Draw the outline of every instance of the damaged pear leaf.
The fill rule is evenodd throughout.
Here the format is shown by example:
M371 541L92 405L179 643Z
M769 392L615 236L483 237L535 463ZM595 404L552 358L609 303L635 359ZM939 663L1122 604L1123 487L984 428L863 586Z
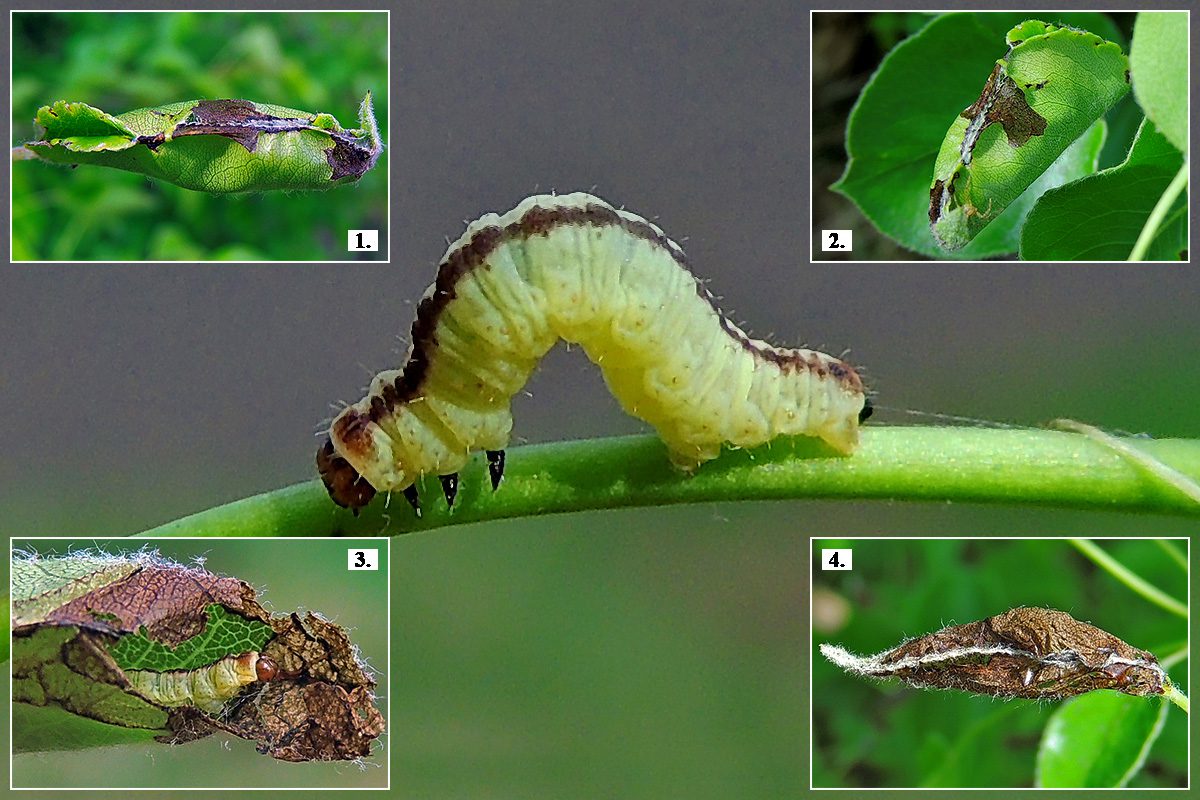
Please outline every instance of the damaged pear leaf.
M822 644L819 649L827 659L848 672L868 677L896 678L914 687L954 689L990 696L1058 700L1105 688L1136 696L1165 694L1171 683L1155 657L1090 624L1079 621L1064 612L1050 609L1021 607L976 622L946 627L936 632L905 641L896 647L871 657L856 656L835 645Z
M176 564L147 551L118 557L91 551L59 558L19 552L12 561L14 749L20 751L91 746L104 728L114 734L108 742L150 737L162 742L183 743L219 730L257 742L259 751L287 761L349 760L367 757L385 722L375 703L375 678L362 662L344 629L313 614L270 615L257 601L255 590L243 581ZM59 711L59 718L49 723L49 711ZM59 738L46 737L47 725Z
M966 245L1046 171L1060 155L1129 90L1129 62L1119 45L1085 31L1029 19L1007 32L1008 53L995 64L978 98L959 115L948 131L937 156L929 196L929 219L933 237L944 250L957 251Z
M343 129L335 116L236 99L186 101L112 115L84 103L59 101L38 110L35 120L42 132L38 140L26 143L24 148L47 162L72 165L93 164L144 174L191 190L224 193L276 190L326 189L335 185L357 182L376 162L383 148L369 91L359 106L359 129Z

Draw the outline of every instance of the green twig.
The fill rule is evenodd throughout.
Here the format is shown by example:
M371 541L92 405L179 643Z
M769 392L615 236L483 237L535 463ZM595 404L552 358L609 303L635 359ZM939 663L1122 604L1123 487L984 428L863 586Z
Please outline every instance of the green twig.
M1145 468L1173 486L1196 503L1200 505L1200 482L1193 477L1173 469L1156 458L1131 444L1088 424L1066 419L1059 419L1052 422L1050 426L1056 429L1073 431L1089 437L1113 449L1128 458L1139 463Z
M1164 670L1170 670L1175 664L1179 663L1188 658L1189 654L1189 650L1185 641L1182 646L1163 657L1159 662Z
M1146 221L1127 260L1131 262L1144 260L1145 255L1157 234L1174 201L1187 185L1189 159L1185 159L1176 175L1160 197Z
M1176 549L1169 541L1161 539L1156 539L1155 542L1163 551L1167 553L1174 563L1175 563L1186 573L1188 569L1187 557Z
M1087 557L1133 591L1149 601L1174 614L1187 618L1188 614L1186 605L1173 598L1131 571L1091 541L1084 539L1071 539L1070 542Z
M1165 693L1165 697L1179 707L1186 713L1189 713L1189 699L1184 693L1180 691L1178 686L1171 681Z
M435 476L418 485L425 515L418 519L401 497L377 499L357 518L333 505L319 482L311 481L217 507L148 531L145 535L280 536L399 533L498 519L588 510L704 502L776 499L883 499L974 502L1175 514L1200 516L1200 505L1110 448L1079 435L1060 431L870 426L863 431L861 449L852 457L840 457L814 439L780 440L756 450L727 452L689 477L671 469L662 442L650 435L552 443L511 449L500 491L491 492L484 464L477 454L463 471L455 507L449 514ZM1200 477L1200 440L1136 440L1136 447L1185 474Z

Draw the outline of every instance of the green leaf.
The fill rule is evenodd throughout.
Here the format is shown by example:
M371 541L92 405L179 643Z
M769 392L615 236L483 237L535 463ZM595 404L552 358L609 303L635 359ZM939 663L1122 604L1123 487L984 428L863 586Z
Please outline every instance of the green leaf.
M1183 164L1183 155L1146 119L1139 129L1126 160L1119 165L1046 192L1037 202L1027 220L1021 236L1021 258L1029 260L1063 261L1068 260L1126 260L1156 203ZM1177 260L1186 246L1187 223L1186 196L1181 195L1173 203L1166 219L1159 228L1147 257L1151 260Z
M1008 54L996 61L978 98L954 120L937 155L930 192L929 216L934 238L948 251L960 250L1026 190L1066 149L1129 90L1128 61L1118 45L1088 32L1028 19L1007 33Z
M918 34L902 42L887 55L859 97L849 121L846 146L849 158L843 177L831 187L852 200L880 231L916 252L943 259L949 255L935 243L929 225L929 184L939 147L946 134L946 124L978 96L984 80L993 67L1005 32L1028 17L1027 13L951 13L935 19ZM979 259L1016 252L1023 218L1041 190L1094 172L1095 156L1090 147L1104 138L1097 125L1089 135L1095 138L1067 149L1045 179L1034 184L968 245L950 256L963 259ZM1112 41L1120 37L1111 21L1102 14L1063 13L1052 18L1098 32Z
M72 646L80 630L73 626L53 627L47 626L13 637L12 683L14 747L16 751L75 749L98 743L111 744L166 733L167 713L143 699L99 678L104 669L92 658Z
M170 735L164 724L167 715L163 714L164 727L157 729L114 725L74 714L57 705L39 706L15 702L12 706L13 746L14 752L48 752L82 749L152 741L158 736Z
M1044 731L1037 757L1037 785L1046 788L1107 788L1124 786L1140 768L1162 728L1169 705L1164 699L1151 699L1104 691L1078 697L1063 704L1051 717Z
M342 183L356 182L375 164L382 147L368 91L359 108L360 130L343 130L333 116L243 100L196 100L140 109L114 116L86 104L59 101L38 110L36 120L43 132L40 140L25 144L25 148L48 162L64 164L94 164L140 173L192 190L224 193L281 189L324 189Z
M159 672L198 669L231 655L261 651L274 633L269 625L234 614L217 604L211 604L206 607L207 624L200 633L174 647L170 647L149 637L144 627L134 634L125 635L109 648L116 664L123 670L151 670Z
M1146 115L1178 150L1187 153L1188 110L1188 12L1172 12L1139 12L1135 23L1130 57L1134 94Z

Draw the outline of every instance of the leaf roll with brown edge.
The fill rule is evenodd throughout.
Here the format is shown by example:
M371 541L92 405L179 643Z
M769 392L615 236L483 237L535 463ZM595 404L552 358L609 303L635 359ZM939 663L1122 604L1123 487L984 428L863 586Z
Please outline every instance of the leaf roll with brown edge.
M360 129L343 129L336 118L327 113L315 113L239 99L191 100L113 115L83 103L59 101L38 110L36 121L42 132L39 139L26 144L24 148L48 162L73 165L92 164L141 173L192 190L219 193L319 189L358 181L376 162L383 148L374 114L371 93L367 92L358 110Z
M997 59L978 97L952 121L936 157L933 178L929 188L929 218L932 235L942 249L955 252L965 246L1039 178L1073 142L1129 91L1129 62L1119 46L1089 32L1028 19L1007 32L1005 57Z

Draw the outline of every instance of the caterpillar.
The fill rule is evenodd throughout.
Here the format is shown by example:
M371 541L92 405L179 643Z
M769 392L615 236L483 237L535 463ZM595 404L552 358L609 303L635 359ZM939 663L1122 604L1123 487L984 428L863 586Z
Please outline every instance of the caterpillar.
M400 490L419 514L416 480L424 474L438 474L448 504L453 506L460 472L471 450L486 450L493 491L500 486L512 424L510 398L525 384L539 360L559 338L580 344L626 412L656 427L674 465L688 472L718 455L723 443L750 448L784 435L815 435L843 455L856 450L859 425L871 412L860 376L847 362L813 350L778 348L749 336L720 314L712 294L690 272L682 249L653 224L587 193L531 196L503 215L485 214L446 250L435 279L418 306L406 367L377 374L366 396L335 417L315 461L333 502L357 511L378 492Z
M1133 695L1164 695L1170 682L1154 655L1134 647L1110 633L1055 609L1021 607L975 622L951 626L905 642L885 652L866 657L856 656L835 645L821 644L820 651L830 662L852 673L877 678L895 677L915 687L955 689L993 696L1050 699L1063 699L1099 689L1110 689Z
M206 667L197 669L160 672L149 670L127 670L123 673L136 693L160 706L170 708L191 705L213 715L221 713L226 702L233 698L246 686L257 681L268 682L280 676L279 668L274 660L255 652L248 652L239 655L226 657Z
M145 174L191 190L224 193L280 189L322 189L359 180L375 163L382 149L369 91L358 108L361 129L344 130L334 116L238 99L185 101L113 115L83 103L59 101L38 110L36 120L43 132L40 140L27 143L24 148L50 163L92 164Z

